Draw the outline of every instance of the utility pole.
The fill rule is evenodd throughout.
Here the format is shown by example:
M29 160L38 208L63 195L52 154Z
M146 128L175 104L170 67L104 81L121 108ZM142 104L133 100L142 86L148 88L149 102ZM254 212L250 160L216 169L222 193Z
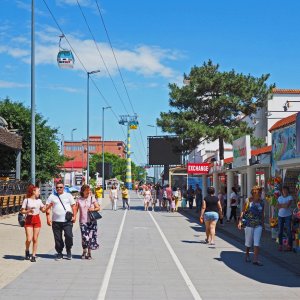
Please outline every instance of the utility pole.
M132 188L132 183L131 164L131 159L130 155L131 153L130 148L131 150L130 137L130 130L134 130L138 128L138 124L137 115L135 114L134 116L126 115L124 115L120 116L120 119L119 124L128 126L127 127L127 159L126 178L126 186L130 191Z
M36 144L35 137L35 25L34 0L32 0L31 15L31 183L35 185L36 183L36 168L35 163L36 165L35 144Z

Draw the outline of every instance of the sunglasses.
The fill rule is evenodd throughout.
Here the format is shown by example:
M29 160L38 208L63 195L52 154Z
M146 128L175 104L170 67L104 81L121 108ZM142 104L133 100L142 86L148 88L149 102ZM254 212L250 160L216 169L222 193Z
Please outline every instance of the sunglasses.
M61 186L57 186L56 189L63 189L65 187Z

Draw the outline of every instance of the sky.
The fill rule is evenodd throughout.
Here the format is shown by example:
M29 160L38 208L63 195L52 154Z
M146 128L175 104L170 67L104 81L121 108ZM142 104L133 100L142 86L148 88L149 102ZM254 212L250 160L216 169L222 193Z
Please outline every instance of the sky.
M147 125L155 125L160 113L169 110L169 83L183 84L183 74L188 73L194 65L200 66L209 59L220 65L220 69L226 71L233 69L239 72L256 76L267 73L271 74L269 83L275 83L278 88L300 88L300 21L299 17L300 1L296 0L184 0L153 0L149 1L127 0L35 0L36 72L36 111L42 114L51 127L56 127L66 140L70 140L72 129L77 128L73 133L74 140L86 139L87 73L99 69L99 73L91 75L90 88L90 135L102 135L102 107L111 106L105 113L105 140L126 140L126 128L118 123L119 115L138 115L140 129L132 132L131 145L133 153L133 161L139 164L147 164L147 136L156 135L155 128ZM1 0L0 49L0 100L7 97L30 107L31 0ZM64 70L57 67L56 57L59 49L58 44L62 32L67 37L62 42L63 48L72 48L75 55L75 64L73 70ZM116 64L109 40L110 40L120 70ZM52 17L45 3L50 7ZM163 134L158 127L158 135ZM104 29L101 14L105 24Z

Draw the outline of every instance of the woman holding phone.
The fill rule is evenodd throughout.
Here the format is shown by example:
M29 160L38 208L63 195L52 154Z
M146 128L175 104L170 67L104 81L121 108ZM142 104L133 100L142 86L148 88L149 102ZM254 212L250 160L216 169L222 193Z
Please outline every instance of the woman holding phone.
M24 225L26 237L25 246L25 260L29 260L32 262L36 262L36 255L38 243L38 239L41 226L40 211L45 212L48 207L44 205L39 197L40 196L40 192L39 188L31 184L27 189L27 195L22 204L21 213L26 214L25 225ZM32 256L30 256L30 245L32 241Z

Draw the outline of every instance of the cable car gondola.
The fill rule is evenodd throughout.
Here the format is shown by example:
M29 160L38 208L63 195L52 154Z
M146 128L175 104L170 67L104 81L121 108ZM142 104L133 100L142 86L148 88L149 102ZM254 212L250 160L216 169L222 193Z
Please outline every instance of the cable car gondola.
M59 68L66 69L70 69L74 67L74 64L75 60L72 51L70 50L65 49L61 47L61 41L63 37L64 39L64 35L62 35L60 36L59 45L59 51L57 55L57 61Z

